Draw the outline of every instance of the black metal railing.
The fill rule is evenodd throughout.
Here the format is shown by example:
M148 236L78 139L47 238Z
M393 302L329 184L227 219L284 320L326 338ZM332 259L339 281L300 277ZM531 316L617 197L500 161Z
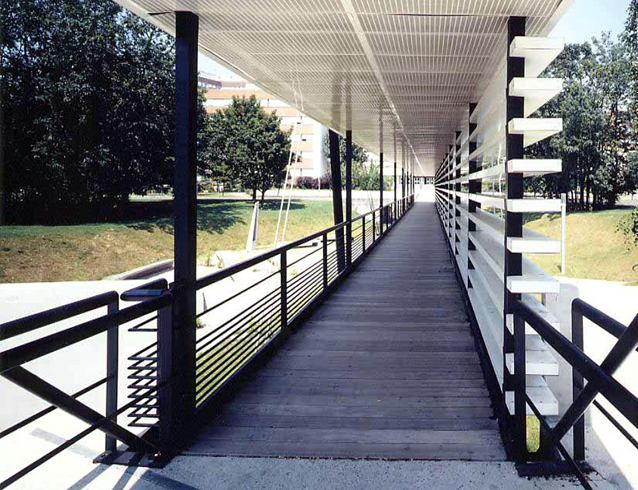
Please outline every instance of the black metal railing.
M125 443L130 451L150 455L145 464L155 465L175 450L176 428L174 423L177 405L183 402L176 394L177 383L185 381L175 374L173 363L173 341L176 319L174 309L173 286L161 278L118 295L112 291L0 325L0 341L11 338L106 307L107 314L0 352L0 376L50 403L49 407L0 432L0 440L58 408L87 423L89 427L0 483L0 489L7 487L53 457L96 430L105 432L105 452L97 461L133 463L131 457L118 459L117 440ZM202 327L196 341L195 402L189 411L194 415L201 413L255 360L303 319L366 255L413 205L415 196L411 195L360 216L226 268L197 280L198 294L202 294L202 307L197 317ZM106 376L73 394L68 394L25 369L23 364L101 334L106 334ZM129 357L127 402L118 407L118 328L123 325L131 332L155 336L150 344ZM77 399L106 384L106 408L102 415ZM118 421L118 416L128 411L128 427L145 429L142 435L135 434ZM214 286L214 305L206 305L206 289ZM119 308L119 300L138 302L124 309ZM263 267L261 278L254 280L254 267Z
M305 317L309 310L318 305L340 278L348 273L409 208L413 202L413 195L354 218L351 222L342 223L201 278L197 282L197 289L205 294L206 287L215 286L216 303L201 310L198 316L204 325L196 342L196 403L198 410L203 410L236 376L279 336L286 333ZM265 264L261 279L244 283L241 278L242 273ZM340 244L339 233L345 233L345 239ZM225 296L219 297L219 291L223 291Z
M143 438L133 433L117 422L117 417L134 406L136 399L118 408L118 327L172 305L172 294L166 290L157 298L120 310L118 294L112 291L0 325L0 336L4 341L65 320L106 307L107 314L6 350L0 353L0 376L47 402L50 406L2 431L0 438L7 436L57 409L64 411L87 423L89 427L20 470L0 483L0 488L5 488L64 450L98 429L105 433L105 451L115 451L117 440L122 441L134 450L154 454L161 453L160 447L150 438ZM70 395L25 368L25 364L101 334L106 334L106 376ZM82 396L102 386L106 385L106 405L104 415L77 400ZM159 390L160 384L153 389Z
M592 404L638 449L638 443L631 435L595 398L599 393L632 425L638 429L638 398L612 376L638 345L638 314L627 327L582 300L577 299L572 302L572 342L568 339L531 308L520 300L516 301L514 307L514 370L512 374L515 398L513 415L515 436L516 452L521 462L529 461L530 457L527 446L527 416L526 407L530 408L541 424L540 456L545 460L556 459L559 454L585 488L592 488L581 469L585 460L585 412ZM525 374L525 323L530 326L564 359L571 365L573 372L573 401L555 426L551 427L527 394ZM592 323L618 339L602 363L598 364L584 353L583 318L588 318ZM561 441L573 428L573 455L569 454Z

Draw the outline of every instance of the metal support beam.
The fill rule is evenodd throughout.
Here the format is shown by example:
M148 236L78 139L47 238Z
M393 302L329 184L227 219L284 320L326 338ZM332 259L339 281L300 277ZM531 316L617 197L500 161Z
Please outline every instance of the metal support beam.
M397 148L396 131L395 127L394 135L393 158L393 165L394 173L393 177L394 181L393 192L394 210L394 214L393 219L396 220L397 216L396 202L397 200Z
M351 222L352 218L352 157L353 153L352 144L352 130L346 130L346 150L345 154L346 168L346 216L347 226L346 224L347 262L348 266L350 266L352 262L352 226Z
M339 135L331 129L329 131L329 143L333 202L334 225L340 225L343 221L342 186L339 140ZM335 231L337 252L338 268L339 272L343 271L345 267L344 252L344 234L343 227Z
M505 380L504 392L514 388L515 450L520 460L525 460L527 456L526 437L526 396L525 325L522 319L515 317L513 327L514 331L513 340L507 325L508 315L513 313L511 305L521 296L509 292L507 288L507 277L522 275L522 254L508 251L507 240L511 237L522 237L523 218L521 213L505 212L504 260L504 343L503 352ZM524 118L524 97L509 96L509 86L513 78L525 76L525 58L510 57L509 47L515 37L525 35L526 18L522 17L510 17L507 23L506 68L507 72L506 87L506 151L505 164L512 159L522 159L524 152L523 135L509 133L507 123L514 118ZM506 173L507 199L523 199L523 173ZM507 374L506 356L514 351L514 373Z
M383 141L383 133L381 130L380 137L380 141L381 151L379 156L380 160L379 169L380 198L380 205L381 209L380 214L380 232L383 233L383 229L384 221L387 217L387 216L383 208L384 202L384 177L383 168L384 164Z
M174 238L175 270L173 322L174 333L172 351L175 380L173 393L176 399L173 405L176 411L174 418L176 426L173 433L179 438L185 437L185 428L189 427L192 421L195 408L195 386L196 298L197 181L196 155L197 117L197 85L198 17L191 12L179 11L176 14L176 38L175 163L174 186Z

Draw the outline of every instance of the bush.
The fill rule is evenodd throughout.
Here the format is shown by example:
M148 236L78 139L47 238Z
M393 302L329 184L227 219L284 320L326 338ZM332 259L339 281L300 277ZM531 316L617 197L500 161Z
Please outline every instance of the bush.
M618 224L617 231L622 233L624 236L624 240L630 250L633 247L638 247L638 206L630 214L621 218Z
M308 177L301 176L303 177L297 177L296 182L296 187L300 189L318 189L318 179L312 177L306 176Z

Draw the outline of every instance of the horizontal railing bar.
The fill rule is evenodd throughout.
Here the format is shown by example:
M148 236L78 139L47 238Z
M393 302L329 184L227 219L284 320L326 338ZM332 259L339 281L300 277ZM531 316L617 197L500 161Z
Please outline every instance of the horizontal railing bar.
M155 315L155 316L141 322L133 327L128 327L128 331L132 332L139 331L152 331L154 332L158 330L156 328L151 330L150 329L140 330L140 326L141 327L153 321L158 319L159 315Z
M129 359L132 359L140 356L140 354L152 348L157 346L157 342L153 342L137 352L130 356L129 355ZM158 352L156 351L147 355L152 355Z
M289 268L294 265L295 265L310 256L318 252L323 250L321 246L318 246L313 250L309 253L298 259L292 262L287 264L288 269Z
M251 267L259 263L276 256L284 252L298 247L321 236L344 228L349 225L355 224L364 217L378 211L383 208L389 207L389 205L385 205L369 212L358 216L349 221L345 221L338 224L284 245L264 253L203 277L197 280L197 289L201 289L241 271Z
M13 348L0 354L0 374L4 373L23 364L106 331L110 329L172 304L172 293L165 292L161 297L142 302L114 313L97 318L68 329Z
M239 355L231 359L234 363L215 373L217 375L212 378L209 375L206 380L202 380L197 384L196 395L196 403L200 404L201 400L207 399L224 381L223 380L226 376L230 376L240 370L244 362L252 357L251 350L244 348ZM276 338L281 331L280 327L276 326L271 328L265 333L268 335L273 335L270 339L259 344L255 343L252 347L254 347L256 352L262 349Z
M277 289L263 298L259 302L252 305L221 325L216 327L210 332L199 340L206 340L206 342L196 347L197 352L200 352L216 340L225 334L231 334L234 330L242 327L245 323L251 319L253 314L260 313L265 309L271 307L280 300L279 294L271 294L274 293L280 293ZM238 319L238 317L244 315L243 317Z
M196 318L200 317L204 315L232 300L244 293L252 289L266 281L280 274L279 269L277 271L261 279L249 286L227 298L218 303L211 307L197 314Z
M212 340L218 338L218 334L228 332L229 330L245 321L247 317L266 306L271 305L273 301L279 300L280 286L264 295L258 300L236 314L219 325L215 326L212 330L197 340L195 344L201 344L195 349L200 350L207 345L209 345Z
M210 360L216 358L225 349L231 349L221 355L227 356L234 351L232 346L239 345L252 342L255 336L254 332L259 331L274 318L276 322L280 313L280 308L276 307L266 311L261 318L255 320L255 322L251 327L250 324L242 326L242 331L226 338L216 346L203 353L199 353L196 363L196 368L201 370L195 375L200 378L215 368L218 362Z
M263 319L261 324L256 326L254 330L247 333L246 337L232 339L223 346L230 349L220 359L216 359L209 364L202 368L202 370L196 374L196 384L198 385L208 379L222 368L232 357L238 349L245 350L246 347L250 348L254 346L255 340L261 338L263 331L269 331L273 328L279 328L282 326L277 323L277 319L272 314L267 318Z
M4 340L56 323L91 311L117 301L118 296L115 290L97 295L71 303L44 311L18 319L10 321L0 325L0 340Z

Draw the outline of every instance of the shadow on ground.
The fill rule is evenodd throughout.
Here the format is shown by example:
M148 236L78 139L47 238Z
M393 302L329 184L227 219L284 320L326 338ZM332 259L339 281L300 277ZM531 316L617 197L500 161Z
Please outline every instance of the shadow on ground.
M236 224L246 224L252 213L253 202L245 202L197 200L197 231L212 233L220 233ZM173 213L173 201L156 201L154 202L138 202L130 203L131 207L123 224L130 228L151 233L157 231L173 234L174 230ZM278 211L281 205L280 201L266 200L260 204L261 211ZM289 207L291 211L303 209L307 206L299 201L292 201ZM284 204L285 209L288 204Z

